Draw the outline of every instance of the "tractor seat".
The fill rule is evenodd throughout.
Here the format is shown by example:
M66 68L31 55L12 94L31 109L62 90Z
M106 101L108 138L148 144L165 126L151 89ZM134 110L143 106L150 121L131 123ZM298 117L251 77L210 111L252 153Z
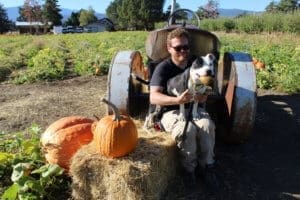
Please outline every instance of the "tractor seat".
M218 60L219 57L219 52L220 44L218 38L213 34L207 31L203 30L193 27L184 27L190 33L191 37L191 55L196 56L203 56L209 53L213 53ZM167 36L170 31L174 30L177 26L173 26L162 29L160 29L150 32L147 38L145 46L147 55L150 60L156 63L161 61L169 56L167 49Z

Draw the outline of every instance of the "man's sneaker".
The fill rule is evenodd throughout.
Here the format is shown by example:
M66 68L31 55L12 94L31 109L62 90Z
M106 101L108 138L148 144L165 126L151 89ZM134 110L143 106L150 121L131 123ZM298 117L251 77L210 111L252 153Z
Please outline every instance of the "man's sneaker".
M214 164L208 164L210 165L206 165L204 173L205 188L206 187L209 193L217 194L218 193L220 189L220 185L216 175L216 171L215 166Z

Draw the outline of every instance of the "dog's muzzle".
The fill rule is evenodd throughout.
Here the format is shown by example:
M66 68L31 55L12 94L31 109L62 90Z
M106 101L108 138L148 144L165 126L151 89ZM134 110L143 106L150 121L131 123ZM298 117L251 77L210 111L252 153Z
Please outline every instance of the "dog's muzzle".
M199 79L201 83L207 86L209 86L213 87L214 81L214 77L212 76L200 76Z

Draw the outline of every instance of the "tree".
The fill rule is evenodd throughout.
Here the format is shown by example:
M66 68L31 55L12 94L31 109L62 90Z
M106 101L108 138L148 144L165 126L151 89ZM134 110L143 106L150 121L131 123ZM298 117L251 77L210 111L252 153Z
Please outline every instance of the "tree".
M87 10L83 9L81 10L79 18L80 26L84 26L90 23L97 21L97 17L95 15L95 11L91 8L93 7L89 7L89 9Z
M298 1L296 0L281 0L278 5L278 9L283 12L295 11L298 7Z
M277 12L278 10L278 4L274 1L273 1L269 3L265 9L266 12Z
M60 13L61 10L57 4L58 0L46 0L44 5L43 6L43 22L46 24L48 24L48 22L51 22L53 26L54 25L60 25L62 24L61 21L63 17L62 16Z
M2 4L0 4L0 32L1 34L8 31L11 23L9 19L8 18L7 13Z
M218 8L219 4L217 0L208 0L208 3L206 5L199 7L197 11L196 12L200 18L200 19L209 18L217 18L219 15Z
M171 13L171 5L169 5L166 11L163 15L163 20L167 20L169 17ZM180 10L180 5L176 2L174 7L174 11L178 10L179 8Z
M22 16L24 16L25 20L29 22L40 21L42 21L42 10L40 4L35 0L25 0L24 3L22 10Z
M141 22L142 28L144 28L146 30L150 30L154 29L154 26L155 22L160 21L163 17L163 10L164 0L148 1L150 0L142 0L141 5L141 7L138 14L139 14Z
M106 12L107 16L116 24L117 29L143 30L142 29L150 30L154 28L154 23L162 19L163 9L164 0L151 1L143 0L115 0L107 7Z
M80 12L72 12L71 15L64 24L67 26L79 26L80 24L79 20Z
M122 4L120 2L123 0L114 0L116 1L111 1L109 6L108 6L106 10L106 14L109 19L114 22L115 25L118 25L116 24L119 18L119 15L117 10L118 6L118 5Z
M281 1L277 3L274 1L270 2L266 8L265 7L266 12L288 12L292 11L293 12L298 9L299 9L299 1L297 0L281 0Z
M23 7L19 7L18 9L19 15L16 20L19 21L26 21L26 19L24 15L24 8Z

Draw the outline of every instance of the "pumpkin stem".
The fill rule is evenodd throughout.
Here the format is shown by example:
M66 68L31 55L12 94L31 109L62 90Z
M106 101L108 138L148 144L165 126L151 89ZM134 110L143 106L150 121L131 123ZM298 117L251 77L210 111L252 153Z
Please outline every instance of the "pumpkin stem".
M118 109L115 105L104 98L102 98L101 101L108 105L108 106L112 108L114 115L114 119L112 120L117 121L115 120L120 121L122 118Z

